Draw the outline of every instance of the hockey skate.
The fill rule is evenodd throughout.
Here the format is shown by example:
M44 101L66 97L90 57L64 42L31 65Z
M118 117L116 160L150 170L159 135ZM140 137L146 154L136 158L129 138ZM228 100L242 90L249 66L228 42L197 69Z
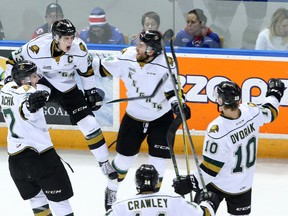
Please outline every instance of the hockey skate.
M112 167L108 160L104 162L99 162L99 164L101 168L104 175L108 176L108 177L110 180L114 180L118 178L118 174L116 170Z
M105 208L107 212L110 208L111 209L112 204L116 201L116 199L117 191L111 190L107 187L106 186L105 193Z

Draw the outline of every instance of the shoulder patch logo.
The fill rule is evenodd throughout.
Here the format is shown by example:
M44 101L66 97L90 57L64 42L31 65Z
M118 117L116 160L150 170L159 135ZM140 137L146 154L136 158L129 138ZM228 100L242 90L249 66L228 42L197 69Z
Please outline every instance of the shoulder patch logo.
M175 65L174 64L174 60L170 57L168 57L168 61L171 66Z
M28 85L24 85L23 88L26 92L29 91L29 89L32 87Z
M210 128L209 133L214 133L219 132L219 126L218 125L214 125Z
M252 107L256 107L258 106L254 103L248 102L247 104Z
M127 50L127 48L125 48L121 50L121 52L122 54L126 52Z
M40 49L37 45L34 45L28 48L33 52L33 53L38 54Z
M80 49L85 52L87 52L86 46L81 42L79 45Z

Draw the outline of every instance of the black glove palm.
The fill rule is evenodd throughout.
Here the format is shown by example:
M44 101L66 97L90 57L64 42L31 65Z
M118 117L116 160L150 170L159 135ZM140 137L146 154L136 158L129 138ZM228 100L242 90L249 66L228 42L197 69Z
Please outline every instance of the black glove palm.
M37 91L33 93L32 93L28 96L28 100L26 102L27 109L32 113L35 113L38 109L42 108L46 104L49 93L46 91Z
M189 106L188 106L184 103L183 102L182 106L184 114L187 120L190 119L191 115L191 111ZM172 102L171 106L172 110L175 115L180 115L180 110L179 105L177 101L173 102Z
M173 185L175 193L180 194L182 196L183 196L189 193L193 190L193 183L192 183L190 175L186 175L188 176L180 176L174 179L173 180Z
M281 97L282 98L284 93L285 87L284 83L279 79L271 78L273 79L270 79L268 83L266 96L270 96L272 95L276 97L279 102L281 101Z
M97 88L91 88L93 89L85 90L84 89L85 98L87 101L89 105L92 109L94 111L96 111L101 108L101 105L99 106L96 105L96 102L99 102L104 100L105 94L101 89Z

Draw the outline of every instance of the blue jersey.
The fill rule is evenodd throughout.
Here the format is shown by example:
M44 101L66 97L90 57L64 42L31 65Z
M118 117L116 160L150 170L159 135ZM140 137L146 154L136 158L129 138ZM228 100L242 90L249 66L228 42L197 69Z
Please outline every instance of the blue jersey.
M205 36L194 36L190 34L184 29L181 30L177 33L175 41L175 46L186 47L195 47L214 48L221 48L221 44L219 36L208 28L207 32Z
M93 35L90 31L90 27L87 27L81 31L79 37L86 43L105 44L125 44L125 40L124 36L119 30L119 29L109 25L105 28L106 33L105 31L104 35L106 35L102 37L93 37ZM107 38L106 36L107 34L108 36Z

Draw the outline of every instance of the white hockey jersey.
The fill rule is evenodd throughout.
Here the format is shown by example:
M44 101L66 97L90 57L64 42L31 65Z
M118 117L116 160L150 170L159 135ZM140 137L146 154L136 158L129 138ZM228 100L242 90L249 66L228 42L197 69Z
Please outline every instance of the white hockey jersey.
M84 89L90 89L95 87L95 79L92 67L92 58L88 51L84 42L79 38L75 38L72 45L70 50L58 57L53 57L55 44L52 38L52 34L48 33L49 34L44 34L30 41L21 47L17 50L13 51L7 62L5 77L11 75L11 70L14 63L20 60L31 60L36 64L38 69L38 73L42 75L57 89L62 92L67 91L72 88L76 85L76 81L75 76L76 70L80 75L81 81Z
M108 211L105 216L167 216L214 216L214 212L211 206L206 202L202 202L201 205L205 206L206 210L204 211L200 206L195 203L187 201L178 195L170 195L156 193L154 194L145 194L135 195L135 197L121 201L116 201L112 206L112 211Z
M33 149L39 153L53 146L50 137L46 122L43 111L43 109L39 109L36 113L30 113L26 106L25 102L29 94L34 92L37 90L35 88L29 85L25 85L20 87L19 88L15 82L8 82L1 90L0 103L5 121L8 126L8 135L7 139L8 147L8 153L11 155L17 154L19 152L28 147Z
M242 193L251 189L254 175L257 152L259 131L260 127L266 123L272 122L277 116L279 103L277 99L273 96L266 97L265 103L269 103L273 105L274 109L256 105L252 103L241 104L239 108L241 112L241 116L237 119L228 119L220 115L220 116L210 123L206 131L203 148L203 161L200 166L206 185L211 183L220 190L227 193L232 194ZM199 183L200 188L203 188L198 174L196 171L194 175L195 175Z
M120 79L124 82L127 92L126 94L128 98L133 97L151 95L156 86L163 76L169 74L165 58L163 53L159 55L150 63L139 63L136 59L136 47L130 47L123 50L119 56L115 57L111 56L100 60L96 57L93 58L93 67L96 75L100 75L99 68L102 66L107 73L104 75L111 75ZM145 121L151 121L160 117L171 109L170 102L165 98L165 93L169 92L173 92L173 84L169 76L168 78L154 97L150 99L146 99L129 101L126 111L129 115L137 119ZM175 64L170 57L170 66L174 75L175 73Z

